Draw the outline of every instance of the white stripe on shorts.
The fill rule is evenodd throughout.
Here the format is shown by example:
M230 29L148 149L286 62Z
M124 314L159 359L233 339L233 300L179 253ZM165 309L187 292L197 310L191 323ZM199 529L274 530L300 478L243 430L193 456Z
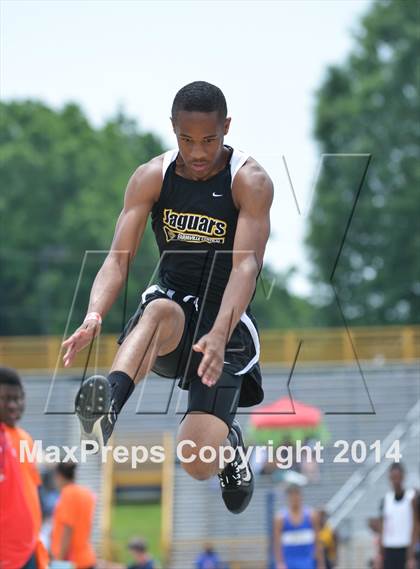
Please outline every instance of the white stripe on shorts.
M147 295L152 293L158 290L163 293L165 294L165 292L159 285L155 284L149 287L142 293L141 298L141 303L143 304L147 299Z
M240 320L245 324L249 331L254 344L255 350L255 355L245 367L241 370L235 373L235 375L242 375L249 371L258 361L260 356L260 345L257 331L252 321L246 313L245 311L241 316Z

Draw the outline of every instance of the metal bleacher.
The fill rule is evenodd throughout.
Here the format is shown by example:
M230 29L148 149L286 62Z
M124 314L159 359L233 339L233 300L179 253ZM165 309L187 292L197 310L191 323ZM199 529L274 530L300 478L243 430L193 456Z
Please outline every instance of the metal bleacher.
M384 441L394 427L404 419L419 399L420 389L419 368L417 363L390 363L362 364L363 378L357 365L318 364L297 366L289 383L290 368L264 367L265 404L291 393L293 398L319 407L324 413L324 420L331 437L324 450L319 482L309 484L304 488L305 503L317 507L327 505L353 474L364 466L350 462L346 464L332 462L338 451L332 444L338 439L362 440L369 444L376 440ZM241 517L230 515L224 508L216 480L197 482L188 477L178 463L173 470L171 506L164 514L168 562L165 569L190 569L204 542L211 541L233 569L266 569L268 554L267 494L274 490L276 494L276 509L284 504L283 490L267 476L259 476L252 504ZM176 429L186 405L186 394L175 388L171 397L174 382L151 376L129 401L119 419L114 444L150 444L165 432L175 438ZM29 373L23 376L28 402L22 426L28 429L34 439L43 439L44 449L48 444L65 445L78 444L78 425L72 412L72 401L81 377L60 376L56 379L48 409L62 414L45 416L44 411L51 380L51 376ZM79 480L93 489L98 497L94 540L97 546L110 527L109 496L109 477L97 457L93 457L79 468ZM353 536L366 535L366 518L377 513L377 505L387 486L385 471L344 520L352 529ZM411 435L405 438L402 461L406 463L410 474L410 484L417 484L419 471L418 434L413 427ZM242 410L239 418L246 431L249 419L249 410ZM139 465L138 471L146 471L148 467ZM345 569L357 569L349 564Z
M396 424L400 422L419 399L420 383L418 366L387 365L365 367L363 372L374 408L373 412L359 370L349 367L325 367L298 369L291 383L293 397L307 403L317 405L326 413L325 422L331 434L331 441L325 445L324 463L320 465L320 482L307 485L304 490L305 504L316 507L325 507L354 472L362 467L350 461L348 464L332 462L339 449L333 447L333 442L340 439L355 440L360 439L370 444L376 440L384 440ZM276 496L276 509L284 505L284 496L281 487L273 482L266 476L259 476L254 497L250 507L239 517L227 514L221 501L218 488L214 481L198 482L189 479L178 466L176 470L174 495L173 542L170 569L183 569L193 566L194 558L204 542L211 541L235 569L267 567L268 543L267 494L274 489ZM380 484L369 489L369 506L359 518L356 507L344 520L346 527L350 523L354 536L367 534L367 517L377 514L378 504L386 488L386 470ZM288 369L264 374L267 402L277 399L287 391ZM410 484L419 479L415 476L419 469L418 432L413 431L410 444L402 449L402 461L406 462L411 474ZM360 565L353 565L348 554L346 558L346 569L361 569ZM246 426L246 417L242 417L242 423ZM375 414L349 414L366 412Z
M419 398L420 327L352 328L350 337L346 329L263 331L261 337L266 404L286 395L321 408L331 437L324 450L319 482L305 486L305 503L314 506L328 506L339 523L338 528L349 535L350 549L358 550L356 566L352 566L355 558L346 557L344 569L360 569L368 554L366 518L377 513L377 505L387 486L386 469L374 470L365 478L366 464L332 462L338 451L332 444L340 439L365 441L368 445L377 440L385 441L394 433L403 439L402 460L407 463L411 485L418 483L418 431L406 421ZM216 482L197 482L187 477L179 465L168 459L164 466L153 468L148 464L138 466L133 473L126 467L117 467L113 461L102 464L99 457L90 457L87 463L78 467L78 480L96 491L98 502L93 538L102 555L110 556L111 508L114 485L160 484L162 491L162 546L166 569L188 569L205 541L212 541L233 569L266 569L268 554L268 521L266 511L267 493L275 491L277 508L284 504L283 490L267 476L258 476L255 496L248 510L238 518L225 511ZM73 413L73 402L86 360L86 353L79 354L72 374L60 367L60 337L0 338L0 359L4 365L15 367L23 374L27 396L27 406L22 424L35 439L42 440L44 448L49 445L75 445L79 443L78 425ZM162 379L152 375L142 382L120 416L113 444L135 444L148 446L175 439L177 426L186 408L186 393L177 388L174 381ZM96 343L92 354L98 371L105 373L115 354L115 336L104 336ZM355 481L358 500L346 497L345 503L340 505L340 495ZM246 431L250 411L241 409L240 419ZM297 348L303 343L292 378L290 372ZM94 372L94 368L86 370L88 375Z

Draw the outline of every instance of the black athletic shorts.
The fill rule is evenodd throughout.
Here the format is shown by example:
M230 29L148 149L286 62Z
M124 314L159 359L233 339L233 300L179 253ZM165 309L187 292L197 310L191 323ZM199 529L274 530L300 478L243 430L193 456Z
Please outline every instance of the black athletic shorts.
M384 569L406 569L407 552L407 548L384 548Z
M200 298L155 284L149 287L142 293L139 307L127 323L118 341L120 345L137 323L147 305L154 300L160 298L170 299L178 303L184 311L185 323L183 334L177 347L170 353L157 357L152 370L160 376L179 380L178 386L189 391L187 412L200 411L212 414L222 419L230 428L238 406L247 407L260 403L264 398L259 360L260 348L259 335L255 320L249 309L241 317L226 347L224 364L222 374L214 387L210 388L204 385L196 371L203 355L192 350L192 345L211 330L219 309L219 304L207 302L202 306Z

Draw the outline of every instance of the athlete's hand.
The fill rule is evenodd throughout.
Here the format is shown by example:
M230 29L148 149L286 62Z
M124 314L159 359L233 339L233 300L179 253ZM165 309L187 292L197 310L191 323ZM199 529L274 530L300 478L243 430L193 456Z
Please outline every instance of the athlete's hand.
M286 565L282 562L277 562L276 565L276 569L287 569Z
M96 320L88 320L81 325L69 338L62 343L62 347L66 349L66 351L63 357L64 366L69 367L72 363L77 353L89 345L94 338L99 333L101 326Z
M198 374L201 378L202 383L209 387L213 387L219 379L223 368L225 348L225 338L223 335L216 332L210 332L201 337L201 338L197 343L193 345L193 349L197 352L201 352L203 355L202 359L198 368Z

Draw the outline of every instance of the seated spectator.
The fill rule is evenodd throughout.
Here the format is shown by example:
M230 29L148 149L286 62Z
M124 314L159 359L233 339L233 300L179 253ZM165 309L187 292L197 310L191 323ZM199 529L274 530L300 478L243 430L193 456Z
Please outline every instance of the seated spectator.
M225 569L219 556L215 551L211 544L206 544L203 549L203 552L199 554L195 562L195 569Z
M145 541L139 538L134 538L129 542L128 547L134 559L134 564L129 565L127 569L157 569L156 565L154 561L149 554L147 545Z

